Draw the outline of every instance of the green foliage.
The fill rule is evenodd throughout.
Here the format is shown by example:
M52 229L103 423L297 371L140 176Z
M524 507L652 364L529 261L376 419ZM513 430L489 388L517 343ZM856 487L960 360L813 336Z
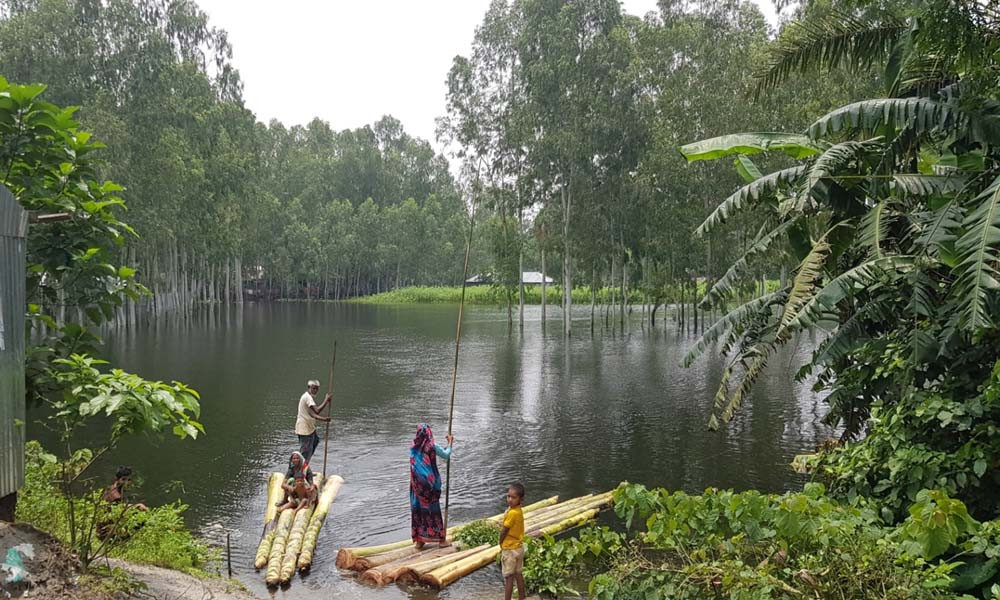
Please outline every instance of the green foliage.
M204 433L204 427L196 420L201 412L197 392L177 381L170 384L149 381L116 368L110 373L102 373L96 366L107 362L75 354L66 359L58 359L54 362L64 369L52 373L53 379L64 392L60 398L45 400L52 407L48 419L53 429L58 432L63 443L71 443L78 430L97 420L106 419L109 423L108 446L114 446L124 435L147 434L158 434L168 429L179 438L196 438L199 433Z
M26 484L20 491L16 517L18 521L29 523L73 548L75 538L76 547L85 549L82 558L108 556L204 575L204 570L218 563L219 552L198 539L184 526L183 515L188 506L178 502L141 511L125 503L111 505L100 500L102 489L95 489L69 497L63 494L63 467L52 454L45 452L37 441L29 441L26 446ZM104 539L98 535L98 528L111 532ZM93 456L93 451L81 450L80 455ZM74 520L70 519L70 503L73 507Z
M142 434L158 435L169 429L176 437L193 439L205 430L196 419L200 412L197 392L177 382L170 384L147 381L135 375L116 369L104 374L96 367L105 361L74 354L67 359L57 359L48 376L62 391L61 395L44 399L50 410L45 418L47 426L59 435L61 456L42 453L39 447L36 463L46 465L57 473L56 478L63 501L60 508L65 511L61 534L86 568L94 560L111 552L117 540L114 535L97 541L94 536L114 522L114 528L130 529L139 527L155 514L137 515L126 505L111 508L102 499L100 490L91 490L82 477L100 456L117 445L123 436ZM107 425L106 445L96 452L76 446L80 431L99 423ZM162 532L169 528L166 523L160 523Z
M473 548L484 544L495 545L499 544L500 527L496 522L487 520L479 520L471 523L462 528L457 535L457 540L461 542L464 547Z
M54 358L64 358L74 353L93 353L99 340L88 327L99 325L111 317L126 297L136 299L148 291L135 280L135 269L115 264L115 254L127 237L134 237L133 229L116 216L125 206L118 194L123 188L113 182L100 180L94 152L103 147L73 119L74 108L61 108L41 99L45 85L12 85L0 76L0 182L7 186L25 209L42 214L66 213L67 219L30 227L27 246L27 326L33 345L28 349L27 384L29 398L36 401L59 387L45 374ZM79 322L65 320L66 307L78 308Z
M933 377L922 389L905 395L895 404L877 400L870 407L871 428L863 443L852 444L822 454L817 463L818 473L828 481L833 493L850 500L861 497L877 499L888 519L903 519L908 505L917 501L920 490L930 487L945 490L949 495L963 499L975 515L987 518L996 515L996 498L1000 490L997 459L1000 453L1000 363L995 363L987 383L972 397L965 397L970 382L979 379L977 370L991 367L980 362L993 356L992 341L963 354L969 382ZM863 386L873 394L897 387L912 375L906 365L911 349L905 341L891 338L869 341L855 353L855 369L842 375L839 388L845 396L854 397ZM929 374L947 371L944 365ZM838 395L832 402L843 402Z
M701 496L624 484L615 492L615 510L635 536L627 542L615 541L615 549L609 549L606 571L595 574L590 583L590 597L608 600L619 598L692 598L787 599L805 597L821 599L862 598L908 599L955 598L954 591L971 591L986 599L993 575L988 564L1000 551L996 541L997 521L980 524L967 515L964 505L939 491L924 491L905 522L898 527L886 526L875 512L865 507L848 507L827 496L822 485L809 483L802 492L777 495L708 489Z
M709 232L752 204L765 217L756 245L781 237L798 264L788 293L757 298L732 311L704 335L686 362L718 341L731 361L722 375L710 427L729 421L778 347L806 332L824 336L802 374L817 373L816 390L829 390L827 423L842 426L846 447L819 459L820 470L834 495L852 502L859 498L873 499L889 520L901 520L924 488L941 489L963 501L974 516L990 519L1000 514L994 500L1000 483L995 475L1000 419L992 401L999 330L994 318L1000 304L997 264L1000 253L1000 159L995 142L1000 137L997 90L980 84L996 71L996 39L974 42L972 34L990 20L977 5L964 12L949 0L927 0L904 12L896 2L875 11L812 13L787 28L771 48L772 61L759 85L768 89L795 72L846 65L863 69L884 58L888 96L849 103L815 120L804 133L822 153L755 179L721 202L698 231ZM964 57L962 67L942 58L939 77L913 82L914 68L923 60L936 60L946 46ZM732 293L733 277L726 275L708 296L719 303ZM759 154L761 148L733 146L732 152ZM747 271L747 261L740 257L730 272ZM726 151L723 137L703 142Z
M573 537L564 537L558 540L548 535L538 538L531 538L526 541L524 575L526 587L533 592L557 596L575 592L572 584L587 574L602 570L608 566L610 558L623 550L622 536L606 527L591 526L582 529Z

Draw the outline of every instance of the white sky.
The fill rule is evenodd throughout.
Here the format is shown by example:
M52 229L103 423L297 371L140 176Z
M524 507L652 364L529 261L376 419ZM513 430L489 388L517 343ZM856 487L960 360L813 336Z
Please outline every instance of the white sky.
M196 0L209 17L211 25L227 30L234 54L233 61L243 77L245 105L265 124L275 117L287 126L307 123L317 116L330 123L334 130L361 127L389 114L400 120L408 134L426 139L440 150L434 139L435 119L445 111L445 79L455 54L469 55L475 30L487 10L489 0L285 0L277 10L274 0ZM656 0L623 0L624 11L640 16L656 8ZM775 22L772 0L756 0L771 22Z

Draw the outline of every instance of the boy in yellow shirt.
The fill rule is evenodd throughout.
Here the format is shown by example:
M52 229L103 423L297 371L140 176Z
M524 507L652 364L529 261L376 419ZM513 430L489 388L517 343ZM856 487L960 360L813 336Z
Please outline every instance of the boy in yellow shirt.
M504 516L500 537L502 573L505 581L505 600L511 600L514 582L516 579L518 590L518 596L521 600L525 598L525 586L522 572L523 568L524 552L523 540L524 536L524 521L522 507L525 493L524 486L520 483L513 483L508 487L506 499L509 507Z

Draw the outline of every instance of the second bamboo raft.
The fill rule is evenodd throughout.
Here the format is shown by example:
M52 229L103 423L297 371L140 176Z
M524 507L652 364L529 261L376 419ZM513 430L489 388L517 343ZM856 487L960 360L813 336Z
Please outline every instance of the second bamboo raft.
M341 548L337 556L337 567L361 572L360 580L376 585L384 585L397 581L421 582L437 588L446 587L458 579L495 561L501 550L499 545L484 545L474 548L463 548L460 541L444 549L431 544L418 551L409 539L395 543L368 547ZM525 522L525 536L532 537L550 535L582 524L592 519L612 502L612 491L601 494L583 496L560 503L553 497L523 507ZM450 542L466 524L448 528L447 537ZM504 517L502 513L488 519L500 524Z

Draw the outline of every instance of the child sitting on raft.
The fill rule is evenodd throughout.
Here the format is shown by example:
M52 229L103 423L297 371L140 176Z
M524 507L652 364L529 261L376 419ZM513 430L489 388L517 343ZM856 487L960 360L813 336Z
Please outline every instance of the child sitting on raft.
M313 473L300 452L292 452L288 469L282 487L285 492L283 500L278 503L278 513L290 508L295 509L306 508L316 501L317 491L313 481Z

